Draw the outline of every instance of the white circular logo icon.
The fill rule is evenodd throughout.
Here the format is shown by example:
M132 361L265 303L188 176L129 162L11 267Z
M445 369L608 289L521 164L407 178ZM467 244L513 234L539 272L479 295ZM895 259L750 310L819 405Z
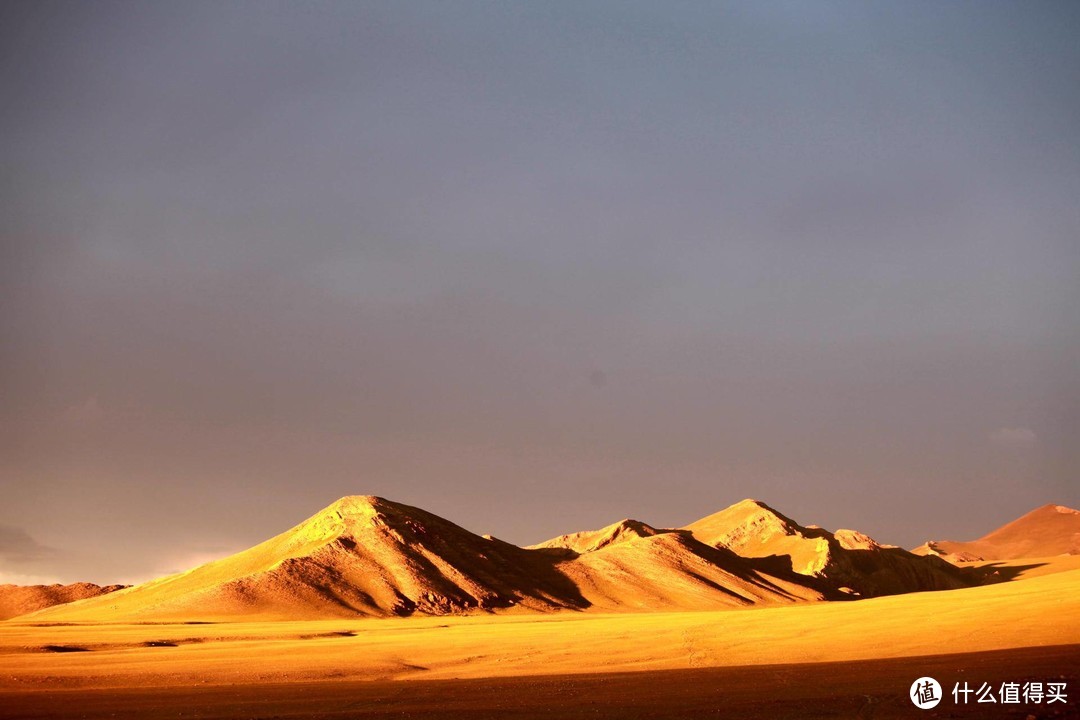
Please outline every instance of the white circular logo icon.
M921 677L914 682L911 686L909 697L915 706L921 709L928 709L933 708L939 704L942 698L942 689L940 684L932 677Z

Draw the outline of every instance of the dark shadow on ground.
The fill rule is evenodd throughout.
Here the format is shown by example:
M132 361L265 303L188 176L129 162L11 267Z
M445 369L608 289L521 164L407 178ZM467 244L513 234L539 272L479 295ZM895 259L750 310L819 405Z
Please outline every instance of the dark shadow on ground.
M338 681L95 690L77 689L0 690L0 717L49 719L77 717L92 720L131 716L147 720L182 716L228 720L239 718L320 719L529 720L623 720L644 719L687 720L706 717L746 720L807 720L854 718L865 720L899 720L903 718L1046 718L1080 718L1080 706L1073 694L1080 681L1080 645L1058 646L866 661L676 670L667 671L461 680ZM1067 704L995 706L988 714L985 704L956 704L951 692L957 682L977 686L985 682L996 688L1003 682L1065 682L1069 696ZM918 710L907 697L913 681L927 675L941 683L944 698L933 710Z

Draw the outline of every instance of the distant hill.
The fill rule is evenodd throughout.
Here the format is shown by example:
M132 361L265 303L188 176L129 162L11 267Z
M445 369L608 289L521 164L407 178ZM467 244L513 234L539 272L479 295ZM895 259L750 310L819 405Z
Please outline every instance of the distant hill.
M937 555L952 561L1003 560L1080 554L1080 511L1060 505L1048 504L1032 511L976 540L965 542L945 540L932 540L913 550L917 555Z
M586 553L636 538L648 537L653 536L665 531L658 530L642 522L630 519L625 519L596 531L584 531L560 536L530 547L529 549L560 548L571 550L577 553Z
M955 568L936 558L920 558L898 548L885 547L854 531L831 532L803 527L756 501L740 503L683 529L657 529L637 520L625 520L602 529L565 535L526 549L476 534L427 511L373 496L351 496L342 499L293 528L244 552L186 571L100 597L42 610L32 617L52 621L112 621L262 619L453 614L483 612L586 610L621 611L707 609L805 601L958 587L964 584Z
M90 583L75 583L66 585L57 584L24 586L7 584L0 586L0 620L6 619L32 612L56 605L107 594L128 587L123 585L113 585L101 586Z

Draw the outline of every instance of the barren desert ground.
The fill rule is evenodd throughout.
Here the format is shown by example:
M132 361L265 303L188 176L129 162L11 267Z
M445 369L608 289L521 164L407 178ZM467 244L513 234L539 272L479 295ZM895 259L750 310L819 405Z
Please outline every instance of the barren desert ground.
M905 699L909 685L919 675L932 674L948 689L956 679L984 682L1064 679L1072 690L1080 681L1080 571L1062 557L1063 570L1053 573L1054 559L1026 563L1034 577L990 586L841 602L701 612L592 615L572 612L429 618L166 624L54 624L17 619L0 624L0 714L4 717L546 717L913 717L986 716L984 708L942 704L937 711L919 711ZM1040 717L1068 717L1077 707L1074 703L1039 707ZM995 717L1026 717L1032 708L1011 715L1004 707Z
M49 693L18 691L3 695L6 717L35 718L173 718L177 717L228 718L505 718L524 720L535 718L672 718L724 717L748 720L800 720L806 718L939 718L943 717L1076 718L1075 706L1033 715L1026 709L988 711L981 705L954 706L946 710L917 711L905 697L912 678L924 674L938 678L946 688L971 676L996 686L999 682L1058 679L1074 686L1080 676L1075 669L1080 663L1080 648L1074 645L856 662L745 666L639 672L520 676L453 680L279 682L137 688L63 690Z

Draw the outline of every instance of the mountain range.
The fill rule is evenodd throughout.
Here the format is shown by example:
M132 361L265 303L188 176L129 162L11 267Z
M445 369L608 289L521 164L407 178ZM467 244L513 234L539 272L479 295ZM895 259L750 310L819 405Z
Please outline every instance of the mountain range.
M747 499L679 529L657 528L630 518L598 530L564 535L530 547L519 547L488 536L480 536L427 511L374 496L350 496L341 499L291 529L246 551L153 581L41 610L33 618L52 621L133 621L255 619L302 619L367 616L376 617L502 612L693 610L860 598L919 591L953 589L981 583L982 577L928 552L919 554L877 542L856 530L829 530L800 524L762 502ZM1026 547L1058 546L1057 524ZM1006 539L1032 531L1009 526L999 531Z

